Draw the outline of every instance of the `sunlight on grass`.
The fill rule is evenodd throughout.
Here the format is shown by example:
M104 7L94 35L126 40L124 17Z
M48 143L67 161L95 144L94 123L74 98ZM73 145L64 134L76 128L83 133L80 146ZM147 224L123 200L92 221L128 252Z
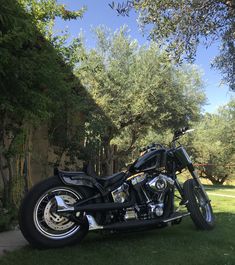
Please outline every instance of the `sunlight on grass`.
M119 264L131 265L134 264L149 265L153 264L176 265L183 265L187 264L194 265L234 265L235 263L235 199L211 196L213 206L216 218L216 228L212 231L200 231L196 230L190 218L184 219L180 225L166 228L139 232L116 234L108 234L92 233L79 245L68 247L62 249L38 251L29 247L8 254L0 260L0 265L42 265L51 264L62 265L66 264L73 265L77 264L84 265L92 264L99 265L110 264L114 265ZM209 192L219 193L232 192L232 189L227 188L225 189L215 189Z

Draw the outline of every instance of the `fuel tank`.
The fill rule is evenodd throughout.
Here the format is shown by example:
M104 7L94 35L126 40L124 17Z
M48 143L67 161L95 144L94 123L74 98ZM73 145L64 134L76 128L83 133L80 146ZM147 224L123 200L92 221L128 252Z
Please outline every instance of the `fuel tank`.
M152 150L139 157L129 168L129 172L134 173L135 173L152 170L155 169L157 170L163 167L165 167L166 161L166 150L164 149L158 149L156 150Z

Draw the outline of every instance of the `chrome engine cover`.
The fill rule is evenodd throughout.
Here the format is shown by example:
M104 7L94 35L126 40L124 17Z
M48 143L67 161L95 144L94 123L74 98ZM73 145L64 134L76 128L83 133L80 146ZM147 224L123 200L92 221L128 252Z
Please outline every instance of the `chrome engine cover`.
M164 213L164 201L165 195L168 190L174 186L174 180L167 176L163 174L159 174L159 175L155 177L146 183L146 188L149 189L156 194L154 201L151 201L148 205L150 216L153 218L162 216Z
M148 206L150 210L151 217L153 218L157 216L158 217L162 216L164 212L164 204L162 203L154 204L156 203L149 203Z
M124 218L124 220L137 219L137 214L134 208L135 207L130 207L132 208L127 208L126 211Z
M146 179L146 174L142 173L139 174L134 176L131 181L133 186L134 186L142 182Z
M114 202L119 203L123 203L127 201L129 196L129 191L128 193L129 185L127 183L123 183L122 185L113 191L111 192Z
M174 180L173 180L169 177L165 175L161 174L160 174L153 179L147 182L146 185L151 189L156 192L160 192L160 193L165 191L168 187L170 187L174 186Z

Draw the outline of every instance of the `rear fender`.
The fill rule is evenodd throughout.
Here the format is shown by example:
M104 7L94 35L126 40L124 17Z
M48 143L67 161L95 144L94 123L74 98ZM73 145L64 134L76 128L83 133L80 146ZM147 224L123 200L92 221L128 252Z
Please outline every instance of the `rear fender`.
M62 182L66 185L71 186L77 186L75 187L81 186L90 187L88 188L94 189L98 191L102 194L106 193L105 192L102 186L97 182L95 178L92 177L87 175L83 172L69 172L57 170L55 170L54 173L54 175L58 176Z

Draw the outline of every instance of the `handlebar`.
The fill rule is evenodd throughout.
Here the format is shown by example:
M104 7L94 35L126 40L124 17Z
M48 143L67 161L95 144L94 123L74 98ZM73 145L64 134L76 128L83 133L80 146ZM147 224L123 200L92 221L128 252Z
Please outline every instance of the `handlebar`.
M174 136L172 142L173 146L175 145L175 141L179 139L179 137L187 133L194 131L194 129L189 129L189 127L184 127L179 129L174 132ZM153 148L163 148L165 147L161 144L157 143L153 143L144 147L139 150L140 152L141 153L149 150Z
M175 140L176 140L181 136L192 131L194 131L194 129L189 129L189 127L184 127L174 132L173 142Z
M177 137L181 135L189 129L188 127L184 127L182 128L181 128L175 131L174 133L174 137Z

